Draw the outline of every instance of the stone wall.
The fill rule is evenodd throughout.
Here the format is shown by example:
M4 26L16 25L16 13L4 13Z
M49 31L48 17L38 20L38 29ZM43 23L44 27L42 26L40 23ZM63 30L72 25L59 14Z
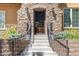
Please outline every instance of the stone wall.
M6 39L4 40L0 40L0 56L20 56L26 47L28 52L28 45L30 44L30 40L26 40L22 39L24 40L19 39L15 40L17 39L11 40L7 39L9 40Z
M53 51L54 51L60 56L68 56L69 54L69 50L67 45L67 41L65 40L60 40L62 39L58 40L50 40L50 45Z
M26 12L25 7L20 8L17 12L18 17L17 18L17 23L18 21L17 28L18 32L22 33L22 34L26 33L27 29L27 24L29 21L28 22L27 11Z
M53 50L56 51L59 56L79 56L79 40L74 40L68 39L64 40L60 39L56 39L54 40L50 40L50 44Z

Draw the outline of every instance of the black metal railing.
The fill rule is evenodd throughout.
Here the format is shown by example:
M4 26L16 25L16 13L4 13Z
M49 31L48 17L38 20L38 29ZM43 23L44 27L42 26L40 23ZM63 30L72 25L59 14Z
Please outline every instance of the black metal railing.
M48 39L50 40L54 39L53 27L53 23L48 23L47 25L47 29Z
M56 39L52 41L54 43L51 43L52 49L57 52L58 55L61 56L69 56L69 49L68 44L68 40L64 40L66 41Z
M28 26L26 27L30 27L26 29L28 29L27 35L28 34L30 41L31 39L31 44L33 40L32 35L32 29L31 18L28 6L27 8L24 9L28 12L26 12L27 14L28 19L29 23L27 24Z
M32 28L31 24L27 24L27 33L23 35L27 35L28 39L32 40L31 39L31 34Z

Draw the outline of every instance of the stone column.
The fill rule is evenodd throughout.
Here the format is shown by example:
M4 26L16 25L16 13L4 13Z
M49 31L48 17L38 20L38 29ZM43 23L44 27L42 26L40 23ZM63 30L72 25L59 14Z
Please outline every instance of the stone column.
M56 20L54 22L54 30L55 32L59 32L62 31L62 12L63 14L62 10L59 9L61 8L55 7L54 10L56 14Z

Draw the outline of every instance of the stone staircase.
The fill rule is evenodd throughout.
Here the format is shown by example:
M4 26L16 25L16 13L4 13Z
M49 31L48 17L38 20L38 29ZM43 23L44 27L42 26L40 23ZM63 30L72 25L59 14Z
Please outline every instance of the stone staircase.
M53 51L49 45L48 36L46 35L40 34L42 35L36 34L38 35L34 35L34 43L31 44L33 45L29 47L28 56L57 56L56 52Z

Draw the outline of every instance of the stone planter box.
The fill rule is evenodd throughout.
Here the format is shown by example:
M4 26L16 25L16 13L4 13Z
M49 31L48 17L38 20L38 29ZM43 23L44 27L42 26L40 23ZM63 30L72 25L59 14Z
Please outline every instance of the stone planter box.
M50 40L50 45L54 51L56 51L59 56L79 56L79 40L64 40L60 39L56 39L54 40Z
M30 44L30 41L28 40L24 40L14 39L12 40L0 40L0 56L19 56L21 53L25 48L26 46L28 49L28 44Z

